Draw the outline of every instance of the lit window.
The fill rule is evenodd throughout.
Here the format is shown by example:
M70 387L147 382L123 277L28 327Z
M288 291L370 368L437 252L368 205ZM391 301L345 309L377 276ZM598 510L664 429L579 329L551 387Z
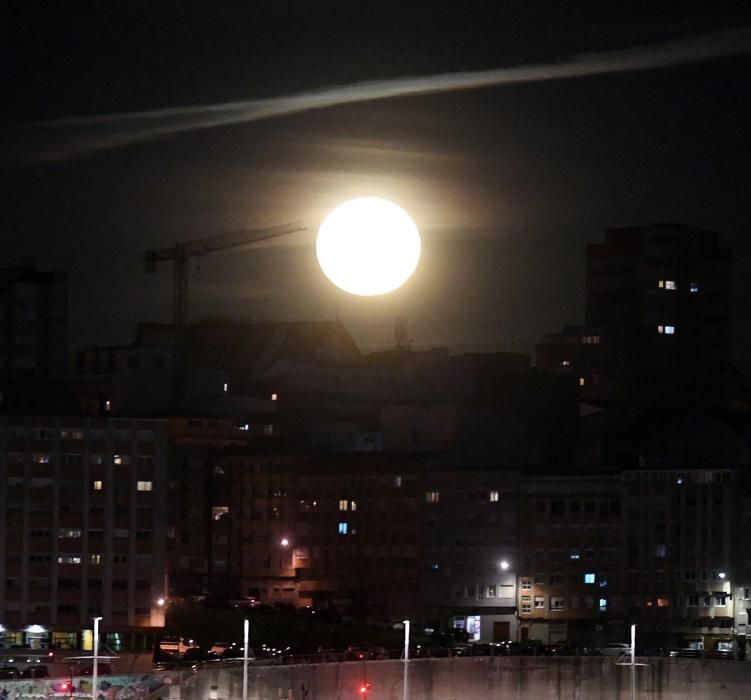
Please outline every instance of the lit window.
M663 334L664 332L664 326L662 325L658 325L657 327L657 331L659 334Z
M344 535L348 534L348 523L346 522L339 522L338 525L338 532L340 535Z
M585 573L584 576L584 583L587 584L594 584L595 582L595 577L596 579L595 573Z
M545 607L545 597L543 596L535 596L534 599L534 608L537 609L544 609Z
M130 456L128 455L115 454L113 457L113 463L119 466L126 465L130 464Z
M550 610L561 610L565 609L565 598L560 596L550 596Z
M402 476L398 475L394 477L394 482L393 484L395 488L401 488L402 486L403 481Z
M497 491L490 491L489 494L489 501L492 502L498 502L499 500L499 492Z
M436 491L427 491L426 494L426 503L439 503L440 499L440 492Z
M607 599L603 598L599 598L599 608L600 612L606 612L607 610Z
M699 284L696 282L690 282L689 285L689 292L693 294L698 293L699 291Z
M717 607L722 607L726 606L726 594L722 593L715 593L713 597L714 601L714 605Z
M345 499L343 499L339 501L339 510L342 511L347 511L348 509L348 501Z
M221 520L223 517L229 513L229 506L212 506L212 520L217 521Z
M58 564L73 564L77 565L81 564L81 556L78 554L67 555L59 556L57 560Z
M111 401L110 400L106 400L104 405L105 409L106 412L110 412L112 407Z
M272 393L271 396L271 400L273 401L277 401L278 399L278 394L276 393Z
M531 614L532 610L532 608L531 603L522 603L521 608L521 614Z
M658 283L658 287L661 288L661 289L665 287L665 281L663 280L659 280Z
M491 584L487 586L487 590L486 597L489 598L495 598L496 596L496 586Z
M566 359L561 361L561 366L566 367L567 367L571 365L571 361Z
M89 560L90 564L98 565L101 564L101 554L90 554Z
M669 599L667 598L661 597L657 599L657 606L660 607L669 607Z
M228 392L229 388L229 384L225 382L223 385L223 390L225 393Z
M655 552L654 556L658 558L665 558L667 555L667 545L663 544L655 545Z
M671 325L658 325L657 329L660 334L672 335L675 334L675 326Z
M93 490L97 491L101 491L103 488L103 481L101 480L97 480L93 481Z
M354 512L357 510L357 504L355 500L351 500L353 501L350 501L350 509L353 513Z
M268 436L272 436L274 433L274 428L273 424L265 424L264 427L264 435Z
M585 378L583 377L579 377L579 386L584 386L585 384Z
M676 282L673 280L665 280L665 289L668 290L673 290L673 291L677 289Z
M577 551L572 551L570 554L570 559L573 560L579 560L580 558L580 553Z
M152 491L153 484L152 481L137 481L137 491Z
M80 538L82 533L80 529L64 528L60 528L58 536L60 538Z

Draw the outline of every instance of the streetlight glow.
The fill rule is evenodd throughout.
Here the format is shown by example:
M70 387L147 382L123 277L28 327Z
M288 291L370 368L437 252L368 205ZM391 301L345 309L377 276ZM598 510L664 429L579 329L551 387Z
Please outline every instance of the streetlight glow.
M508 570L509 566L509 564L507 560L503 560L500 562L500 566L503 571L504 571Z
M285 537L284 539L283 537L280 543L283 547L285 547L289 545L289 540Z

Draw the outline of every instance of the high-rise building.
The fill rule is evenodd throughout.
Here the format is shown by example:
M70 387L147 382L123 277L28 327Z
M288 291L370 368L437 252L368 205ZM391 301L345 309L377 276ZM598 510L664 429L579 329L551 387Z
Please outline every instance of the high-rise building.
M546 336L537 351L538 366L578 377L583 399L624 400L649 404L691 404L717 405L726 399L730 357L730 250L721 247L716 233L677 224L666 223L608 230L605 242L587 246L585 328L566 328L562 333Z
M0 270L0 379L4 382L27 379L60 380L64 378L67 366L67 275L57 271L41 272L31 268L10 268Z

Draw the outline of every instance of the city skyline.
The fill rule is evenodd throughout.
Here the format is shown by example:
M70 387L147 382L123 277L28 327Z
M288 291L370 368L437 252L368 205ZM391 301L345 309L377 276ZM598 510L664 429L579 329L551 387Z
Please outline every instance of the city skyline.
M716 231L735 257L736 360L749 341L749 307L740 282L750 254L744 235L748 217L746 151L748 110L742 87L747 54L654 70L343 105L270 121L188 133L67 161L36 164L4 161L3 175L10 202L3 228L2 250L10 266L30 261L70 270L72 346L128 342L137 321L169 321L172 286L168 270L147 278L142 271L143 250L237 228L271 226L302 218L310 229L287 244L204 258L191 269L191 317L265 318L271 320L342 319L364 352L392 345L394 318L405 317L416 347L449 346L453 351L514 349L529 353L544 334L583 320L584 244L600 240L607 228L671 220ZM355 4L342 14L335 3L278 10L262 3L251 10L232 2L213 9L196 3L174 18L168 9L137 6L88 13L30 7L15 15L19 32L8 58L14 67L7 154L59 135L36 123L62 118L269 97L373 80L552 63L581 55L662 45L746 27L746 16L673 10L633 18L625 12L602 13L591 7L574 15L480 2L470 13L447 4L385 5L377 11ZM331 288L318 271L312 241L322 216L342 200L362 194L390 197L413 215L423 236L425 257L406 287L378 300L354 299Z

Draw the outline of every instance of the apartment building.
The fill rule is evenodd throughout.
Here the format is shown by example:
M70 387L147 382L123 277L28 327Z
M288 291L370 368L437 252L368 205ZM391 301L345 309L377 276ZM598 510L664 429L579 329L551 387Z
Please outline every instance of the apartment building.
M442 460L443 464L430 463L422 479L421 520L424 547L420 574L421 590L421 618L433 629L459 628L467 632L473 641L505 641L517 639L517 576L519 571L518 530L518 504L519 476L517 472L494 469L462 469Z
M731 252L721 247L717 233L672 223L648 225L607 230L605 241L587 246L586 271L585 327L567 327L562 333L547 335L537 349L537 366L556 372L575 376L581 387L581 396L587 400L625 400L637 403L663 405L698 401L707 405L722 405L727 399L730 353L731 281Z
M103 640L111 648L149 648L150 636L164 624L164 606L167 589L166 550L167 433L164 421L86 418L6 416L0 418L0 573L0 643L9 646L55 647L64 649L91 648L92 619L101 615Z
M621 640L626 620L622 567L624 542L623 527L622 486L620 476L537 476L523 480L520 489L519 521L520 551L518 604L520 639L536 639L549 643L566 640L587 647Z
M418 588L418 564L422 548L418 506L418 477L421 465L408 457L385 457L380 453L337 455L315 458L262 452L257 454L239 453L228 458L234 475L230 506L237 529L234 539L233 570L243 594L256 596L264 602L328 608L348 617L378 621L411 617L419 607Z
M0 381L61 380L65 374L67 362L67 275L57 271L40 272L31 267L0 269Z
M745 630L736 626L736 609L745 587L740 566L742 509L743 500L740 471L719 468L682 470L636 470L623 472L626 547L624 566L628 594L627 605L630 617L639 622L641 636L656 646L689 647L711 651L732 651L734 641L745 644Z

